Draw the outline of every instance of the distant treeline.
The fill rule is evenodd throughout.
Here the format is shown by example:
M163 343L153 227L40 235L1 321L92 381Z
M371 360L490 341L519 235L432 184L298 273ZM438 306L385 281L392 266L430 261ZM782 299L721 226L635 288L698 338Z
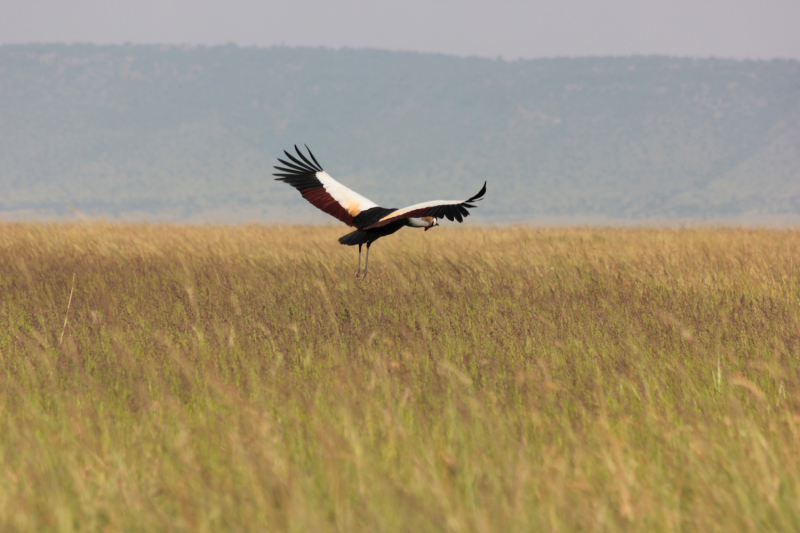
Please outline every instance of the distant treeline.
M139 215L183 219L211 214L226 218L318 220L313 213L293 209L303 201L293 190L271 180L272 166L282 149L305 142L330 174L388 208L428 199L464 197L487 179L490 191L478 214L486 220L526 220L550 216L605 216L636 219L651 217L720 217L800 213L800 68L798 61L744 61L658 57L595 58L506 61L427 54L348 49L143 46L27 45L0 48L0 212L63 213L69 208L109 216Z

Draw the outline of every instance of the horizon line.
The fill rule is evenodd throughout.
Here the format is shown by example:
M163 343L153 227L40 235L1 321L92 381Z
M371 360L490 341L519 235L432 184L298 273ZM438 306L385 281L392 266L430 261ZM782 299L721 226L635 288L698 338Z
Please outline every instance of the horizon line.
M368 51L405 54L441 56L460 59L480 59L509 63L544 60L575 59L611 59L656 58L709 61L714 60L744 62L768 62L777 61L800 62L800 56L744 57L727 56L673 55L662 53L634 53L623 55L613 54L559 55L507 58L502 55L495 56L470 54L464 55L443 52L381 48L367 46L361 47L344 45L339 47L319 45L294 45L282 43L276 43L268 46L252 44L252 45L236 43L232 41L212 44L204 43L135 42L109 43L85 42L10 42L0 43L0 48L13 47L46 47L50 46L81 47L114 47L118 48L145 47L173 48L189 51L201 49L228 48L232 47L243 50L303 49L310 50L323 50L336 52L349 51L364 52Z

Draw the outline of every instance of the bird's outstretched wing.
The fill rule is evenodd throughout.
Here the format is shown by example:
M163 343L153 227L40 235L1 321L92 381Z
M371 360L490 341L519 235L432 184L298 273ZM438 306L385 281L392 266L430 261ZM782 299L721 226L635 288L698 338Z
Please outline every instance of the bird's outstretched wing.
M384 216L376 222L374 222L364 229L371 229L380 227L400 219L422 217L427 217L446 218L451 221L456 220L461 223L464 217L469 216L468 208L472 208L477 207L471 203L482 200L486 190L486 183L484 183L482 189L474 196L466 200L438 200L417 204L394 211Z
M274 166L280 172L273 174L277 180L287 183L297 189L307 201L319 209L331 215L350 226L355 226L353 219L364 211L378 207L378 205L339 183L323 170L306 145L311 161L294 145L298 158L286 151L284 152L289 161L278 159L283 166Z

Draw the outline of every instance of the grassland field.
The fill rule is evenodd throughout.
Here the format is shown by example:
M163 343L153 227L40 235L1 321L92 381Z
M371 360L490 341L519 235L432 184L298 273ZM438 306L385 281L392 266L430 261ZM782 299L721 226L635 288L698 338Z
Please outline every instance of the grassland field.
M0 224L0 531L541 532L716 532L800 530L800 231L709 228L440 228L427 232L406 230L373 245L368 279L354 280L358 252L335 243L346 229L329 227L128 225L96 222L75 224Z

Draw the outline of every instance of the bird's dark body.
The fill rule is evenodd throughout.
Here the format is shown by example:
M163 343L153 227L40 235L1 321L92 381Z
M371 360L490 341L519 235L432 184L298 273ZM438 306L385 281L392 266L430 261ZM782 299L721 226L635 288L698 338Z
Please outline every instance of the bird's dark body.
M350 246L366 244L371 245L372 242L382 237L390 235L396 232L408 224L408 219L403 219L391 223L381 227L367 230L357 230L341 237L338 243Z
M353 225L358 229L365 229L375 223L380 221L384 217L398 210L395 208L374 207L363 211L353 218Z

